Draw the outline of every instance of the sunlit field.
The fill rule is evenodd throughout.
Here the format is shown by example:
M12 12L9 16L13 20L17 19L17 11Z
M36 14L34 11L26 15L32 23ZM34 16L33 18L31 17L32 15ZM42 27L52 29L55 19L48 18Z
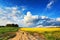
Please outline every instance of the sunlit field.
M56 31L60 31L60 28L20 28L20 30L25 31L37 32L51 32Z
M15 31L16 32L20 33L20 31L24 31L25 32L26 31L32 35L34 35L34 33L38 33L36 34L40 33L39 34L44 36L46 40L60 40L60 28L25 28L13 27L1 27L0 30L0 40L7 40L16 36L16 35Z
M46 40L60 40L60 28L20 28L20 30L25 31L27 31L31 33L32 34L36 32L40 34L44 35Z

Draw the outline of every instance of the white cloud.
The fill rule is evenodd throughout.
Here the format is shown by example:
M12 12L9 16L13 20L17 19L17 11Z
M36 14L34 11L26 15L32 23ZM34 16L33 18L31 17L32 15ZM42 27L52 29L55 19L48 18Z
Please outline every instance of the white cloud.
M24 19L26 22L33 21L33 20L38 18L38 16L36 15L32 15L28 10L27 15L24 16Z
M50 1L47 5L47 8L51 8L54 2L54 0Z
M31 12L29 10L27 13L27 16L32 16Z
M34 15L33 16L29 10L26 15L23 15L21 11L19 10L18 9L18 8L13 7L9 7L4 9L2 8L1 8L0 21L0 25L5 25L9 23L10 25L12 23L17 24L22 27L38 27L47 26L56 25L60 25L60 18L56 18L56 19L49 18L45 16ZM22 17L23 17L23 18L22 19Z
M13 22L7 19L0 19L0 23L1 27L3 24L5 26L7 24L12 24Z
M25 14L23 21L26 26L31 26L35 25L33 21L36 19L38 19L38 16L36 15L32 15L31 12L28 11L26 16Z
M40 27L45 27L42 25L39 25L35 27L39 28Z
M42 19L49 18L45 16L41 16Z
M0 14L1 12L0 17L0 25L5 25L9 23L17 23L18 24L20 20L20 17L22 17L22 14L20 10L19 11L17 7L4 7L6 8L1 8Z
M60 18L56 18L56 21L60 21Z

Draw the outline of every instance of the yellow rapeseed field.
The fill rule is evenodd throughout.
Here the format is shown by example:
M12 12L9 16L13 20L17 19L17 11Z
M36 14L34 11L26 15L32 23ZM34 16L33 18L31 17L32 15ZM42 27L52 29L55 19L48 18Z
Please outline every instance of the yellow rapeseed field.
M37 32L51 32L56 31L60 31L60 28L20 28L20 30L25 31Z

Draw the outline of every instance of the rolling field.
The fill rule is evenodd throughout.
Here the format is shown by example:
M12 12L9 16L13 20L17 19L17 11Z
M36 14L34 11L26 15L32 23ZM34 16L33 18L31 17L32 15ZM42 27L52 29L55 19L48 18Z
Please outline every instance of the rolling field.
M40 39L46 38L44 40L60 40L60 28L19 28L19 27L2 27L0 28L0 40L8 40L8 39L13 38L15 37L15 40L16 40L17 36L20 40L21 38L18 37L21 36L23 37L23 39L25 38L23 37L25 35L27 38L28 36L31 37L31 34L32 36L37 37L33 35L38 35L39 36L40 35ZM16 35L16 32L17 32L17 35ZM27 33L29 33L27 34ZM29 35L27 36L27 35ZM23 34L24 33L24 34ZM22 34L22 35L21 35ZM16 37L15 37L16 36ZM41 37L42 37L42 38ZM32 39L32 38L31 39Z
M20 30L25 31L37 32L49 32L60 31L60 28L20 28Z
M60 40L60 28L20 28L20 30L30 32L32 34L34 33L38 33L44 35L46 40Z

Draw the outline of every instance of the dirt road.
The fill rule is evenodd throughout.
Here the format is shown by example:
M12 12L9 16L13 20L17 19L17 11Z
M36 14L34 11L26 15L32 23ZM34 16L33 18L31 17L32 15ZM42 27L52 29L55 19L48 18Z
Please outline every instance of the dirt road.
M34 33L33 35L28 32L21 31L17 31L19 32L16 32L16 36L14 38L8 39L11 40L45 40L45 39L44 35L41 35L37 33Z

